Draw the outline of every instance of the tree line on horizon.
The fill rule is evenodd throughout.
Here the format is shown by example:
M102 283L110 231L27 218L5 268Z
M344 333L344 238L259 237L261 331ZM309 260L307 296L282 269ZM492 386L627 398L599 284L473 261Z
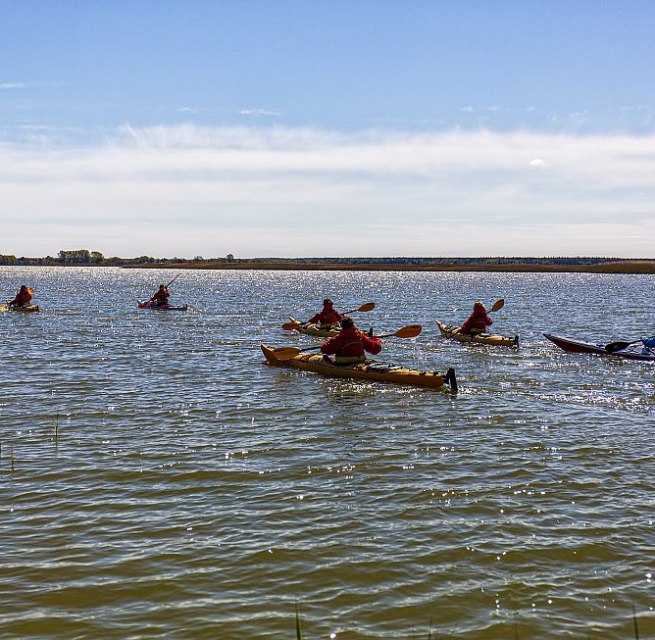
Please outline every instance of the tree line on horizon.
M321 264L364 265L368 264L389 265L455 266L460 265L479 265L486 266L505 265L594 265L603 263L626 262L637 262L654 259L643 259L612 257L472 257L357 257L339 258L333 257L315 258L247 258L239 259L230 254L224 257L206 259L201 256L196 256L192 259L175 257L171 258L157 258L150 256L143 256L131 258L105 257L101 252L84 249L59 251L57 256L36 257L21 257L0 254L0 265L102 266L187 264L192 263L208 264L227 263L256 264Z

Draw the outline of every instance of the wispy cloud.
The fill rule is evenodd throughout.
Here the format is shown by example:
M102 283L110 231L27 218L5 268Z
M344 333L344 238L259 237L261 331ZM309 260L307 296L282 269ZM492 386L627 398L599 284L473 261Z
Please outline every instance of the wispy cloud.
M0 90L14 90L23 89L28 87L27 83L5 82L0 84Z
M184 126L136 128L129 126L100 146L82 148L0 146L0 220L7 237L31 243L33 253L53 253L72 241L117 255L223 255L229 252L245 255L556 255L577 254L651 256L655 245L655 137L549 135L521 132L506 134L483 132L416 133L369 131L350 134L312 129ZM30 254L30 248L20 246L0 250Z
M187 114L196 115L202 114L210 112L210 108L206 107L181 106L175 110L179 113L183 113Z
M280 117L284 114L278 111L260 108L245 108L240 110L240 115L255 116Z

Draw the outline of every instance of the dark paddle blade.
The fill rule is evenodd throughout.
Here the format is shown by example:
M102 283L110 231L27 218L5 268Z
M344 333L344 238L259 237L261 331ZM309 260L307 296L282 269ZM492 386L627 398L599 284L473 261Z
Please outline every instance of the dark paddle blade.
M637 340L632 342L624 341L617 341L609 343L605 346L605 350L610 353L612 353L623 350L629 346L637 343L642 340Z
M287 322L282 325L282 329L290 331L296 330L300 327L300 323L296 322Z

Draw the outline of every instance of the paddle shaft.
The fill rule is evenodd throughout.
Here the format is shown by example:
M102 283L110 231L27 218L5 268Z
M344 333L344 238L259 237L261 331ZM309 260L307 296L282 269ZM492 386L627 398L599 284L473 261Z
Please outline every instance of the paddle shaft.
M393 333L380 335L375 337L380 339L389 337L408 338L418 336L422 330L421 325L407 325ZM318 345L302 349L303 350L293 347L284 347L274 350L277 357L281 359L290 359L304 352L321 349L322 345Z
M314 346L302 349L299 350L300 353L315 350L320 350L322 345L317 345L319 346ZM379 339L393 337L396 335L392 333L393 334L385 334L377 336L372 336Z
M175 282L176 279L180 277L181 273L180 273L176 275L169 283L165 285L167 289L173 282Z

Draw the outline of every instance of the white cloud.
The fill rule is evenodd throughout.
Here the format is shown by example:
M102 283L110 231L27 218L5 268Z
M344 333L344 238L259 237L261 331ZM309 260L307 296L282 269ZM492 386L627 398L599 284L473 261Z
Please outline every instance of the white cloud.
M31 255L52 254L72 242L113 255L245 255L613 255L652 257L655 244L654 137L552 136L532 133L413 133L370 131L351 134L310 129L177 127L134 128L127 124L120 134L97 148L0 146L0 253Z

